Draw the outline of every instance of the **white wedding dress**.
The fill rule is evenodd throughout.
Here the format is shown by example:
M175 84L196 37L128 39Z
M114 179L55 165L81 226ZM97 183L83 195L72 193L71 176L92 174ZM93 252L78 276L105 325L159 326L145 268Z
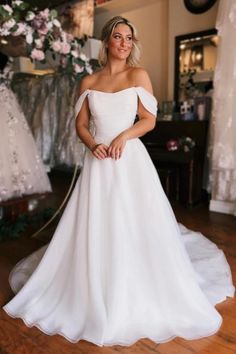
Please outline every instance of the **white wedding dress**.
M51 191L51 186L44 166L40 157L32 134L29 128L25 117L18 103L15 95L11 89L7 85L8 80L7 77L8 72L5 74L0 75L0 119L1 128L0 149L0 202L26 195L37 194Z
M187 339L195 339L214 334L220 327L222 320L214 305L235 294L229 266L222 251L214 244L199 233L193 232L178 224L162 188L155 168L142 142L137 138L128 141L121 159L117 160L109 158L97 160L90 151L86 152L83 168L68 204L50 244L18 263L11 273L10 282L13 290L18 294L3 308L10 316L22 318L27 326L36 326L48 335L60 334L72 342L84 339L99 345L130 345L141 338L148 338L158 343L170 340L177 336ZM92 121L95 127L95 141L109 144L116 135L133 125L137 110L138 98L149 112L156 116L156 99L142 87L132 87L115 93L107 93L94 90L86 90L80 97L76 106L76 114L80 110L84 100L88 97Z

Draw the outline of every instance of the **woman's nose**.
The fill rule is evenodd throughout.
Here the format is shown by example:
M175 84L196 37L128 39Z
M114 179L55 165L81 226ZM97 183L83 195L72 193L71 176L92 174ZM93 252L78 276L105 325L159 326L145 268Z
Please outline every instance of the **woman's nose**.
M122 37L120 43L123 47L125 44L125 39L123 38Z

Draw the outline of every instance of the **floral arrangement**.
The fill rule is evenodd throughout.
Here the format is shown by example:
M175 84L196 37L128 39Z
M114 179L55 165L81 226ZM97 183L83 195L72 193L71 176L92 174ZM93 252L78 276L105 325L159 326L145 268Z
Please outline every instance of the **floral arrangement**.
M188 152L194 148L196 144L195 145L195 141L192 138L183 136L183 137L176 139L171 139L166 142L166 147L168 151L176 151L183 150L184 152Z
M0 35L2 44L6 44L13 37L24 38L27 55L33 60L45 62L45 55L48 50L53 54L54 60L57 56L59 59L59 68L77 76L86 73L92 73L92 69L89 63L89 60L81 50L86 38L83 39L75 38L70 34L63 30L56 10L50 10L47 8L41 11L29 9L29 4L20 0L13 0L11 5L0 5Z
M193 149L194 149L194 148L196 144L194 140L192 138L183 136L184 137L179 138L179 142L180 150L181 148L184 152L188 152Z
M179 150L179 141L175 139L171 139L166 142L166 147L168 151L175 151Z

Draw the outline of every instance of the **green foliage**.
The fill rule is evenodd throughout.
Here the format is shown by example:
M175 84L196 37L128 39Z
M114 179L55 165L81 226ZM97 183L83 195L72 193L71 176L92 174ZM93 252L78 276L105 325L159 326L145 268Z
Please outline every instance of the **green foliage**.
M37 213L31 214L20 214L14 222L10 220L4 220L4 219L0 221L0 241L19 238L22 233L30 226L36 224L42 224L48 221L52 216L55 211L51 208L47 208L42 211Z

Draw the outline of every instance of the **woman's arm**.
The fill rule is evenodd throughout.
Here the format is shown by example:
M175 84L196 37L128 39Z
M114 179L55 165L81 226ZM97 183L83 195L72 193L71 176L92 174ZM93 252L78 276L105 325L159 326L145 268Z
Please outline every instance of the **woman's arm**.
M124 131L115 138L110 145L108 151L108 155L113 158L118 159L120 158L124 149L127 140L140 137L146 134L150 130L154 129L156 122L156 118L148 111L144 107L139 98L138 105L138 112L139 120L133 126L128 129ZM142 68L138 68L133 71L135 75L135 86L140 86L144 88L152 94L153 92L151 83L148 75L145 70L141 69Z
M102 144L97 144L97 143L94 139L89 130L89 126L90 114L88 103L88 99L86 98L83 103L81 109L76 118L76 130L77 134L84 144L92 151L93 155L99 159L103 159L107 157L107 151L108 147L106 145ZM80 89L80 95L87 89L90 87L90 77L86 76L81 82Z

